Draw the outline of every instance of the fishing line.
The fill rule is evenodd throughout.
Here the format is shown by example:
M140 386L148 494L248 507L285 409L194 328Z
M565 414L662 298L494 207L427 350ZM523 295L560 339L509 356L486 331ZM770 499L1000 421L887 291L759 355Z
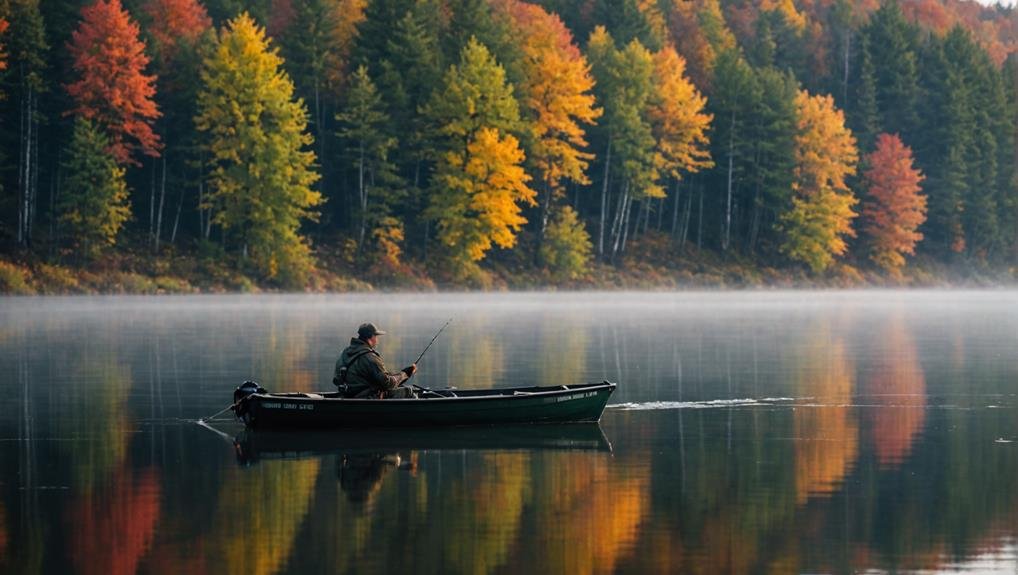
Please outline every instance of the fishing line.
M214 419L220 415L231 409L237 406L239 402L228 405L224 408L211 416L204 418L199 418L196 422L200 424L204 424L205 421L209 421Z
M213 432L218 435L226 441L232 445L234 441L232 437L225 433L208 425L205 421L200 419L196 423L200 426Z

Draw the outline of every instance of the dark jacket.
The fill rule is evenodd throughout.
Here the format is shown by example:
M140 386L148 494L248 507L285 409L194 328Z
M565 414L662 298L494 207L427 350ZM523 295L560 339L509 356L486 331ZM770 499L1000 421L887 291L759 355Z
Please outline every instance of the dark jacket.
M344 349L336 363L334 378L334 383L340 387L344 382L347 386L347 396L354 396L364 394L380 394L394 389L408 379L407 373L400 371L390 373L386 371L381 355L360 338L352 338L349 347ZM345 382L341 370L346 367Z

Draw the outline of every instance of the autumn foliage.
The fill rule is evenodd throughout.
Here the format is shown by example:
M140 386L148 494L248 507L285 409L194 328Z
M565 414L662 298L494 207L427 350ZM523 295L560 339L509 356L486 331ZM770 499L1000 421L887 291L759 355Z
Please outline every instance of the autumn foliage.
M855 173L857 158L856 142L850 130L846 127L843 113L835 108L833 97L820 95L814 96L803 90L799 92L796 101L798 115L792 207L782 218L786 237L782 250L790 257L804 262L815 272L822 272L833 263L834 257L844 254L847 248L845 237L855 235L850 223L857 216L852 208L858 201L846 183L846 178Z
M713 166L708 148L709 142L707 132L713 117L704 111L707 101L685 75L685 60L669 45L654 55L654 90L648 111L657 143L657 161L660 171L680 179L684 173L692 173Z
M475 265L494 244L507 249L515 244L517 232L527 220L521 213L523 205L534 205L536 193L527 185L531 178L523 168L525 156L518 140L511 132L521 127L518 104L513 96L513 87L506 82L504 69L499 66L485 46L473 38L462 49L459 63L448 70L442 90L434 92L425 112L435 126L436 137L444 150L439 157L426 216L437 222L438 238L445 248L453 273L461 278L476 274Z
M140 562L152 545L159 516L161 489L157 469L149 468L135 473L126 465L118 469L110 483L85 494L70 507L69 520L74 526L69 542L77 572L89 575L129 575L137 572Z
M0 215L0 225L23 247L84 244L83 227L49 225L72 213L63 195L123 223L126 250L147 230L154 252L218 244L234 271L270 285L321 289L333 272L318 268L311 238L350 269L335 271L374 280L370 258L379 253L383 268L477 287L495 283L601 283L612 274L589 274L592 265L616 266L624 276L653 261L670 282L706 271L688 260L720 254L808 281L867 281L852 266L897 277L910 253L949 269L994 270L1008 277L1018 258L1015 126L1018 122L1018 57L1018 20L1008 7L979 5L972 0L373 0L94 0L60 7L40 0L0 1L0 57L4 138L0 145L0 198L11 209ZM67 186L66 157L54 157L73 137L74 124L59 117L87 119L122 172L87 187L107 190L95 204ZM909 167L894 166L879 133L898 134L911 147ZM895 168L905 180L923 175L921 195L911 184L892 183ZM865 174L855 177L858 157L872 152ZM251 34L236 29L241 18L251 20ZM735 275L761 277L738 263ZM63 85L71 98L52 96Z
M688 73L692 81L702 90L709 90L712 84L715 61L721 52L735 48L736 44L735 37L727 27L719 0L685 0L675 2L669 18L669 27L672 39L681 55L685 57L689 67Z
M583 124L590 125L601 115L591 91L594 83L585 57L574 43L570 32L556 15L547 12L539 6L515 0L500 0L501 7L510 17L522 40L524 80L520 87L522 106L533 118L531 131L535 140L530 159L535 165L544 184L557 192L563 179L579 183L589 183L585 171L594 154L584 151L587 146Z
M74 31L68 48L73 60L72 66L79 79L66 87L76 104L70 112L95 122L110 138L110 152L119 163L138 164L133 157L135 150L152 157L159 155L161 145L158 135L152 130L152 123L160 114L153 99L155 92L155 76L145 74L144 70L149 63L144 44L139 39L139 27L131 19L119 0L97 0L95 3L82 9L82 21L78 29Z
M859 426L852 408L844 404L854 391L855 384L853 366L844 342L833 337L829 329L825 326L816 330L815 336L802 344L798 350L800 359L796 381L798 393L812 396L818 406L794 411L795 456L795 487L797 503L802 504L815 497L827 497L836 491L854 464L859 454Z
M905 262L904 254L915 254L915 246L924 237L917 229L926 221L926 197L921 192L922 173L913 166L912 152L897 135L884 133L878 136L875 150L865 158L865 163L868 167L864 175L867 192L862 209L864 220L863 228L870 242L870 259L881 268L893 274L898 274Z
M454 255L466 262L473 262L481 259L494 244L504 248L512 247L515 242L515 233L527 221L520 213L520 203L533 204L535 192L526 185L530 178L521 166L524 156L517 139L511 135L500 136L498 131L492 128L481 128L467 146L466 153L448 152L443 163L444 169L439 175L440 192L434 196L432 210L436 214L448 214L439 220L438 227L443 243L454 250Z
M868 376L861 382L864 391L879 408L867 410L866 427L880 467L898 467L911 452L912 446L923 430L926 418L927 400L927 390L925 376L914 340L905 323L900 317L895 317L879 337L885 349L883 353L874 356L873 363L865 372Z
M192 44L207 30L211 27L212 23L205 8L199 0L149 0L144 6L144 10L151 21L158 24L150 27L148 31L154 44L153 48L164 63L172 61L180 47L181 41Z
M10 24L3 18L0 18L0 71L6 69L7 65L7 55L4 49L4 35Z

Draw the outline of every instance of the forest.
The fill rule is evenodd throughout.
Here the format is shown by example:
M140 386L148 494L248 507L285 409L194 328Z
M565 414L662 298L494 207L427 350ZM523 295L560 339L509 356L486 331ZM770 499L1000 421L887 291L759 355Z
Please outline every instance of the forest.
M415 0L0 0L0 293L84 293L290 290L575 288L918 285L1012 283L1018 276L1018 56L1018 11L952 0Z

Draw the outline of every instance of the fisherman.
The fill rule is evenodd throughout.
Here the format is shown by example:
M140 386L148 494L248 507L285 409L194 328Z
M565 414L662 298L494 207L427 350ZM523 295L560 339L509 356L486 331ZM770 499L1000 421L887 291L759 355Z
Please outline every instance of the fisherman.
M373 323L364 323L358 327L358 337L351 339L350 344L342 353L336 363L333 383L338 386L345 397L366 398L415 398L412 388L401 385L417 372L416 362L398 372L387 372L381 356L376 349L379 337L387 332L379 330Z

